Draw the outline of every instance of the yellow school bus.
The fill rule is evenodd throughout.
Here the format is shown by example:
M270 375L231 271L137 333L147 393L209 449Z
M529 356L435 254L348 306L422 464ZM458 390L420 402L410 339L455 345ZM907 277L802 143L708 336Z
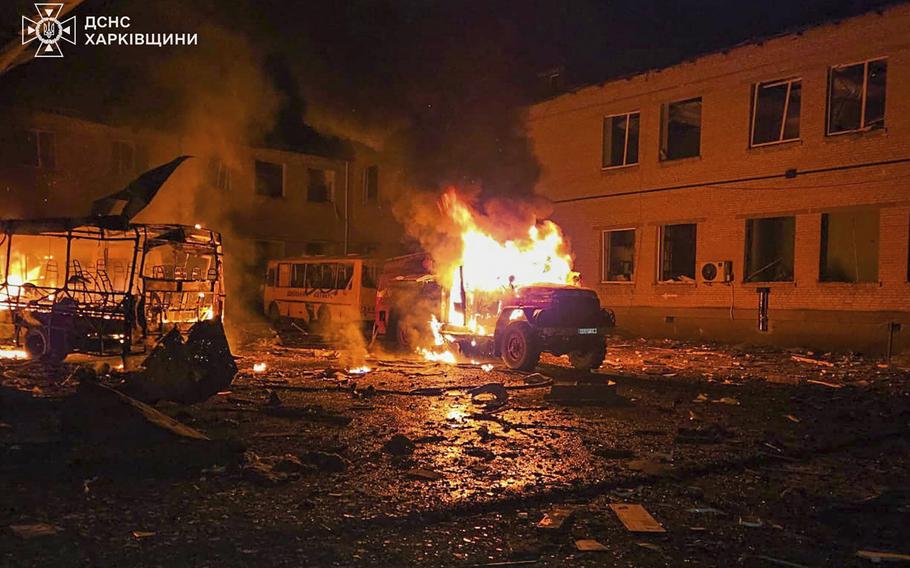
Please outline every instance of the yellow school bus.
M293 323L304 330L323 334L334 323L345 323L352 322L362 324L366 331L372 328L375 317L376 287L378 268L375 260L358 257L335 257L313 256L268 261L264 293L264 304L265 313L276 327Z

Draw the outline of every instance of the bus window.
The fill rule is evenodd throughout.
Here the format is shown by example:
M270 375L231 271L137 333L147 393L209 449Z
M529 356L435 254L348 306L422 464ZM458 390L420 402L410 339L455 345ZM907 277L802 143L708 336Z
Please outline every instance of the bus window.
M282 263L278 265L278 287L286 287L290 286L291 274L291 269L292 265L286 263Z
M308 288L325 289L334 289L335 283L333 265L325 263L314 263L307 266L306 275L306 283Z
M272 287L276 286L276 282L275 278L276 274L275 268L268 268L267 272L266 281L266 285Z
M291 280L291 286L297 288L301 288L306 287L306 281L305 277L306 271L306 264L293 264L293 272Z
M337 275L336 288L341 289L348 289L352 287L352 283L354 267L354 264L338 264L337 267Z

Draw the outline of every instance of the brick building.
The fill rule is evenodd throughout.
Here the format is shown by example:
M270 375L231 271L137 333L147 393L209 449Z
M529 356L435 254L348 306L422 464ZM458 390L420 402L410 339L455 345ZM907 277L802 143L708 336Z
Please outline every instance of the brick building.
M537 190L556 202L554 217L570 236L584 284L597 290L603 302L616 311L619 326L624 332L656 337L696 337L729 341L880 352L910 344L910 270L907 265L910 223L910 3L747 44L668 67L581 88L529 107L528 128L543 171Z

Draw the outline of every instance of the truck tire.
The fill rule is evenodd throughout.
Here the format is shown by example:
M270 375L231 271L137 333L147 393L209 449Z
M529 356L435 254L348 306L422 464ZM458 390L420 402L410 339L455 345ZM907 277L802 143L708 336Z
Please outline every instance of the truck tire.
M585 371L591 371L599 369L603 363L606 353L606 344L603 342L597 346L587 350L581 351L573 351L569 353L569 358L572 365L576 370Z
M504 362L510 369L521 370L533 370L540 360L540 351L536 337L530 326L524 322L518 322L509 325L504 331L500 343L501 356Z

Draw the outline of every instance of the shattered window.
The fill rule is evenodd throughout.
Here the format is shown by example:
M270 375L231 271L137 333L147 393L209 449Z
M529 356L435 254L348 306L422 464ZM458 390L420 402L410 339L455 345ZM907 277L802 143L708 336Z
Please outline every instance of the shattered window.
M305 277L306 273L306 264L294 264L291 279L291 287L300 288L305 287L306 281Z
M283 164L279 164L257 160L255 162L255 188L256 194L274 198L280 198L284 196L284 171Z
M634 164L638 163L639 117L639 112L604 117L603 134L602 167L606 168Z
M661 226L660 267L660 281L694 282L696 266L696 224L678 224Z
M751 143L753 146L798 139L799 135L800 110L801 102L801 79L788 79L757 84L754 88Z
M864 210L822 214L820 262L820 280L828 282L874 282L878 280L879 234L879 210Z
M328 202L333 200L334 194L335 173L334 170L329 170L310 168L308 170L308 184L307 199L311 202Z
M364 192L363 196L364 202L374 202L378 200L379 192L379 169L376 165L367 167L364 171Z
M617 281L632 281L634 270L635 236L635 229L604 231L602 235L602 248L603 266L602 281L606 282Z
M696 157L700 155L700 144L701 122L702 99L700 97L663 105L662 115L661 149L660 154L661 160L673 160L691 157Z
M884 127L887 63L885 59L835 67L829 72L828 134L833 134L858 130Z
M793 281L794 270L795 216L752 219L746 220L745 267L744 281L749 282Z

